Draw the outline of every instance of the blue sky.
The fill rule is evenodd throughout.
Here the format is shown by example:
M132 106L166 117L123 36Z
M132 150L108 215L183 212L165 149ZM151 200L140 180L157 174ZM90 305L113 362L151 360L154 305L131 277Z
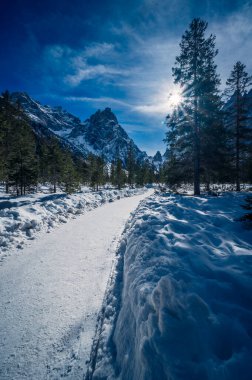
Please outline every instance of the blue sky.
M217 59L218 69L224 84L235 62L239 59L246 64L248 72L252 73L252 1L242 0L97 0L1 0L0 20L0 90L25 91L43 104L60 105L84 120L99 108L111 107L122 125L140 148L152 155L158 149L164 151L165 147L162 141L166 129L163 121L171 107L170 96L175 91L171 71L176 55L179 51L179 43L182 35L193 17L200 17L209 22L209 33L216 33L216 42L219 52Z

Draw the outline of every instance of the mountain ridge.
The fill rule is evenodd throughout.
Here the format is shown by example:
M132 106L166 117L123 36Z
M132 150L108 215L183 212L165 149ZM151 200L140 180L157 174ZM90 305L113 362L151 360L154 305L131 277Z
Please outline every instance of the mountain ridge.
M79 152L86 158L89 153L104 157L109 163L119 157L125 166L130 145L132 145L135 157L138 162L142 162L151 159L146 152L140 150L133 140L129 137L127 133L119 123L111 108L107 107L103 110L98 110L83 122L79 118L65 110L60 106L52 107L48 105L42 105L40 102L33 99L25 92L13 92L10 96L13 103L18 102L26 115L31 122L35 133L41 133L46 134L46 129L55 135L60 140Z

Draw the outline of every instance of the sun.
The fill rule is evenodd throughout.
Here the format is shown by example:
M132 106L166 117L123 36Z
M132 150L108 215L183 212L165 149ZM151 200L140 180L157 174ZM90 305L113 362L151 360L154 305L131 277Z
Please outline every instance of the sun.
M171 94L170 92L169 99L169 103L171 107L175 107L179 105L182 101L182 96L180 91L178 90L180 89L178 89L174 90Z

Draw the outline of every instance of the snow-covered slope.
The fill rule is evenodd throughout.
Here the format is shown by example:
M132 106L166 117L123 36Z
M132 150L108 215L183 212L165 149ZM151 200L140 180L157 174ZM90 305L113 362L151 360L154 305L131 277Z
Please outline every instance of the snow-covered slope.
M110 162L114 159L119 156L125 164L130 144L133 144L133 148L135 153L136 158L139 162L148 159L147 153L141 151L127 134L124 129L120 126L116 117L110 108L106 108L102 111L99 110L83 123L76 117L59 107L42 106L39 102L32 99L28 94L16 92L11 94L11 98L13 102L19 102L35 128L35 132L38 133L40 128L46 128L50 131L55 134L80 152L86 157L89 152L93 153L97 155L102 155L106 160Z
M117 275L107 296L107 306L103 313L103 325L100 331L100 341L93 379L148 380L168 380L250 380L252 371L252 236L251 231L244 230L240 222L235 220L245 211L240 207L244 200L244 195L230 193L214 197L192 197L175 195L153 196L141 204L130 224L118 252L120 257Z

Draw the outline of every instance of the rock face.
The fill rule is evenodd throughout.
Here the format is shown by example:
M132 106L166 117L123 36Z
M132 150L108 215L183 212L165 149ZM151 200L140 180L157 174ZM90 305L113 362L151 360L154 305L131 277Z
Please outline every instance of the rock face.
M116 117L110 108L105 108L103 111L99 110L88 119L83 122L78 118L59 107L42 106L39 102L32 99L28 94L16 92L11 94L11 98L13 102L19 102L25 113L32 123L35 133L46 134L46 130L51 133L55 134L58 138L63 140L79 152L85 157L90 153L102 156L110 162L117 157L121 158L125 165L130 144L132 144L136 159L140 162L146 160L148 157L146 153L141 151L129 137L124 129L120 126Z
M128 152L131 143L133 146L135 156L138 161L141 161L147 159L147 154L141 151L127 134L124 129L120 126L116 117L110 108L106 108L102 111L99 110L82 124L75 127L69 135L69 141L74 144L80 149L82 149L82 145L91 151L99 155L102 155L110 162L119 156L125 164Z
M160 168L162 165L164 161L164 157L161 155L160 151L157 151L155 155L153 156L152 161L153 164L156 169L160 169Z

